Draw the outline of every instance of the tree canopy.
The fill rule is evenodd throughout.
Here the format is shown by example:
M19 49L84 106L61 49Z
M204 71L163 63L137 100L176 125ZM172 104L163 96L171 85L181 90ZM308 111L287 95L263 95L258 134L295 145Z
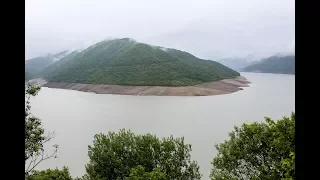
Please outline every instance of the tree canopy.
M166 178L166 174L161 172L162 171L158 168L154 168L151 172L146 172L144 167L140 165L135 168L132 168L130 171L129 178L126 178L126 180L167 180Z
M295 179L294 166L295 142L295 114L292 113L291 117L283 117L281 120L275 121L269 118L265 118L265 122L261 123L257 122L249 124L244 123L241 127L235 127L235 130L229 134L230 139L216 146L219 154L212 160L213 168L210 176L212 180L224 179L239 180L249 179L258 180L258 179L269 180L279 179L284 180L291 180Z
M67 167L63 167L62 171L57 168L55 169L50 169L39 171L33 171L33 173L29 176L28 176L27 180L73 180L69 172L69 169Z
M160 139L155 136L150 134L140 135L136 135L129 130L122 129L118 133L110 132L106 135L100 134L95 135L93 145L89 147L89 151L88 153L90 160L86 166L87 176L91 179L107 180L112 179L129 179L136 180L145 178L151 180L174 179L200 179L199 166L195 161L191 161L190 150L191 152L191 144L184 144L184 138L174 138L171 136L167 138Z

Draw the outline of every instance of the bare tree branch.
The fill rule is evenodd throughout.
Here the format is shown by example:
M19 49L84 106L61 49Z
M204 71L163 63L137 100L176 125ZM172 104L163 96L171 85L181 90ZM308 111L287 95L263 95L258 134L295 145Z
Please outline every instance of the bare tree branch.
M34 157L32 155L31 159L32 158L29 164L27 169L26 170L27 173L33 161Z
M30 166L32 162L33 164L32 168L29 169L29 166L26 171L27 174L32 171L35 167L43 161L51 158L54 157L56 158L58 156L56 156L58 148L57 146L54 146L55 148L54 152L50 155L46 154L46 156L44 156L44 153L46 152L42 151L41 156L41 159L38 161L37 161L40 156L40 155L36 155L36 157L32 157L32 159L29 165Z

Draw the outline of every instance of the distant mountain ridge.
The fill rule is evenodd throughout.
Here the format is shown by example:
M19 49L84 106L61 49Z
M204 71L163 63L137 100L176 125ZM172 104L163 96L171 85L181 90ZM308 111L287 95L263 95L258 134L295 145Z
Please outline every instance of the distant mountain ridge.
M243 58L222 58L224 59L220 59L216 61L230 68L235 70L240 71L244 68L252 64L252 62L250 62Z
M25 79L30 79L36 76L40 71L49 66L55 62L58 61L69 53L69 51L67 50L54 54L50 54L43 56L38 57L29 59L25 61L25 75L26 73Z
M76 55L82 51L80 50L76 50L74 51L73 51L68 54L57 61L42 69L36 76L37 77L41 77L46 76L52 73L57 69L62 66Z
M245 67L243 70L247 72L254 72L271 73L290 74L295 74L295 56L293 55L280 55L278 56L272 56L261 60L252 65Z
M58 61L53 63L42 69L37 76L45 79L50 82L61 82L76 83L97 84L129 85L136 86L186 86L225 79L239 76L241 74L217 62L198 58L189 53L173 49L150 45L138 42L129 38L122 39L106 40L95 44L80 52L73 52L62 58Z

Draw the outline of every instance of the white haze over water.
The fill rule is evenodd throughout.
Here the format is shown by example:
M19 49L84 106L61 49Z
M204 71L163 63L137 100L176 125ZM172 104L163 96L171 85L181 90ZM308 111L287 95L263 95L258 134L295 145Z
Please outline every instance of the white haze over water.
M201 58L208 59L227 57L245 57L249 55L257 58L280 53L292 52L294 48L295 24L295 5L294 0L271 0L267 1L255 0L177 0L173 1L165 0L160 1L140 0L114 0L56 0L52 1L44 0L26 0L25 28L26 46L25 53L27 59L49 53L55 53L67 49L85 48L97 42L107 38L132 38L138 41L169 48L175 48L189 52Z

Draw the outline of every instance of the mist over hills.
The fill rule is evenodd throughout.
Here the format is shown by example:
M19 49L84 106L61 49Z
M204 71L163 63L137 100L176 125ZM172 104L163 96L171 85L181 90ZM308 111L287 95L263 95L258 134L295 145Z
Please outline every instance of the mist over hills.
M250 72L254 72L271 73L290 74L295 74L295 55L277 55L266 58L264 58L257 62L244 68L243 67L243 71Z
M216 61L226 66L235 70L240 71L244 68L252 64L254 62L250 61L249 61L243 58L223 58Z
M28 60L25 61L25 79L30 79L34 77L41 71L45 68L58 61L69 53L68 49L64 51L54 54L50 54L43 56L32 58Z
M43 68L39 68L37 76L52 82L65 82L76 83L99 84L133 85L136 86L144 85L157 86L186 86L236 77L241 74L217 62L209 60L204 60L196 57L189 53L179 50L141 43L129 38L123 38L121 39L105 40L95 44L82 51L75 51L53 63L50 58Z

